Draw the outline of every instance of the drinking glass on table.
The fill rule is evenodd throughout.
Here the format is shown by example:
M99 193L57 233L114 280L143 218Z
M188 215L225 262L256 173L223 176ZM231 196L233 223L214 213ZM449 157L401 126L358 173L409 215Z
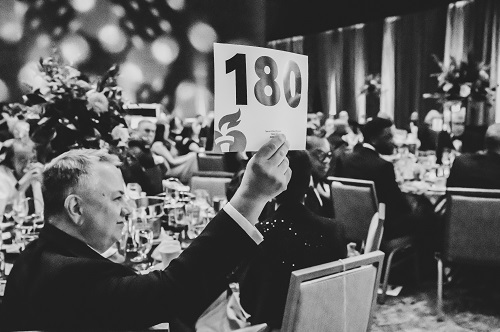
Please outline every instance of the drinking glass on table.
M139 217L134 221L133 232L134 239L137 244L137 251L138 255L130 260L135 263L144 261L148 259L147 255L152 248L153 240L153 231L152 222L146 218Z

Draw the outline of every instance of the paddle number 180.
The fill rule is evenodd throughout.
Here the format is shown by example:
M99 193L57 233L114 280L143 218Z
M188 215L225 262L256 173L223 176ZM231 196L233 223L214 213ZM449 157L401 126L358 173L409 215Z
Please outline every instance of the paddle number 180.
M269 106L274 106L279 102L281 95L281 89L279 83L275 80L278 76L278 66L274 59L268 56L260 56L255 63L255 72L259 79L255 82L254 91L255 97L262 105ZM238 53L225 62L226 66L226 74L235 71L236 105L247 105L247 83L246 60L246 54ZM300 68L295 62L290 60L285 67L285 73L282 86L284 95L287 102L290 107L295 108L300 104L302 83Z

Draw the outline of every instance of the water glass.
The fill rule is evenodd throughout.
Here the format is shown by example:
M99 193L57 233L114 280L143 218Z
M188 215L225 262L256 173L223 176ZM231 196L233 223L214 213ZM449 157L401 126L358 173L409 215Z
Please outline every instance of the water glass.
M137 245L137 251L138 255L130 260L133 262L142 262L148 259L147 255L152 248L153 240L153 232L152 223L146 220L142 220L138 219L138 220L134 225L133 233L134 239Z

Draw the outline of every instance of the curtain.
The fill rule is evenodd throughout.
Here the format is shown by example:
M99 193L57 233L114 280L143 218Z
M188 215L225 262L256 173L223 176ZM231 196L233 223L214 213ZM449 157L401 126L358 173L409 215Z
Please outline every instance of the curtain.
M380 111L393 119L394 117L395 95L395 23L397 19L396 17L386 18L384 24L382 56L381 79L381 92Z
M490 66L490 87L496 87L500 82L500 49L499 45L500 31L500 3L496 0L471 0L467 1L459 1L448 6L447 26L444 57L444 63L449 65L450 57L454 57L458 61L483 63ZM488 115L488 123L500 122L500 103L496 102L500 97L500 93L497 88L493 101L493 105Z
M446 26L446 6L439 8L404 16L387 18L384 23L381 78L382 82L381 105L381 111L394 120L395 125L399 128L408 129L410 114L416 112L422 120L428 111L439 106L435 100L427 100L423 98L423 93L433 93L437 87L437 81L431 74L439 71L439 66L433 62L432 54L443 55Z

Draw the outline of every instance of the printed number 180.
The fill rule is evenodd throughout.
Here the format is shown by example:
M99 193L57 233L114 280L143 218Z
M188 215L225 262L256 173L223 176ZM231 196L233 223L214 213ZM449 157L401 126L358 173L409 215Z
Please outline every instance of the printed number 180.
M278 75L278 67L275 61L270 56L260 56L255 63L255 72L259 78L254 87L254 93L256 98L262 105L269 106L274 106L279 102L281 94L279 84L275 81ZM247 88L246 65L246 54L238 53L226 61L226 74L235 71L236 85L236 105L247 105ZM285 98L289 106L294 108L300 104L302 83L300 69L296 62L290 60L286 67L286 74L284 75L283 84ZM292 81L292 73L295 79ZM292 87L295 92L292 94Z

